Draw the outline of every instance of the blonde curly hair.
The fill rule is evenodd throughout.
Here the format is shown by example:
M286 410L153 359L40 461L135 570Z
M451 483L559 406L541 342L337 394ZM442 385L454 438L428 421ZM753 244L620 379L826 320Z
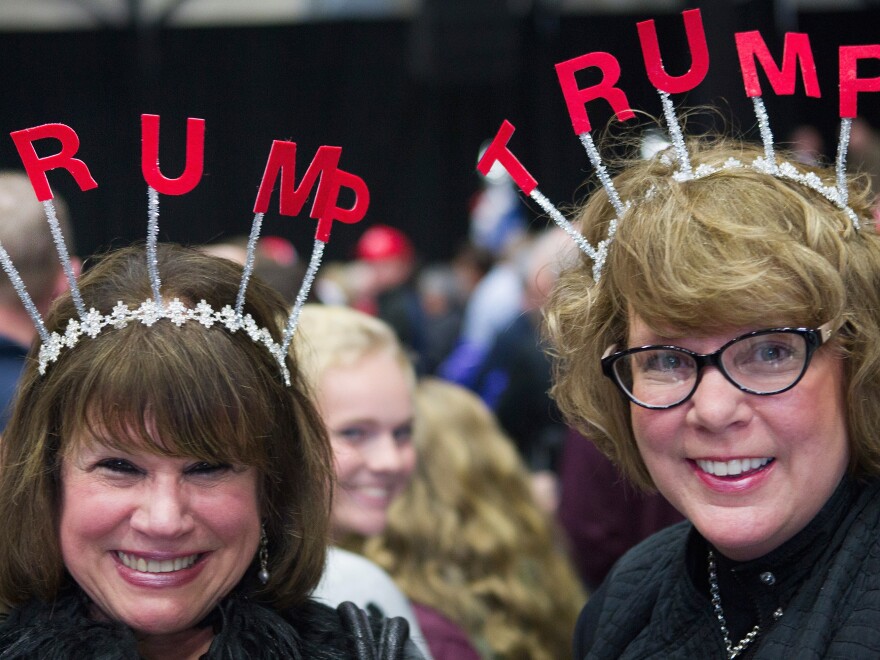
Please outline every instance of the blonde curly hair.
M530 489L529 474L509 438L502 432L490 410L468 389L430 377L417 386L415 438L420 458L411 486L390 507L388 527L381 536L367 540L362 552L388 571L411 600L432 607L461 626L483 657L538 660L568 657L575 620L586 598L576 575L559 543L556 531L548 515L537 506Z

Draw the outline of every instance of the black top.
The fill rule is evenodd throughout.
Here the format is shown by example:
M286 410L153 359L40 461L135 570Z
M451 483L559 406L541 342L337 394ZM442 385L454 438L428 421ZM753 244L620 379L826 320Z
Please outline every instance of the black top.
M351 603L344 603L335 609L313 601L280 612L255 602L240 593L232 592L202 623L214 628L214 640L202 660L417 660L422 657L408 637L408 625L403 618L385 619L378 616L369 616ZM106 660L139 660L136 637L131 629L117 622L95 620L89 616L89 601L78 588L67 592L52 603L43 603L35 600L13 610L0 625L0 656L5 660L21 660L37 658L44 660L97 659Z
M739 658L880 658L880 478L862 484L846 477L820 512L798 535L766 556L746 562L732 562L715 551L720 592L732 643L736 644L757 623L761 632ZM625 555L590 599L579 618L574 641L575 658L726 658L721 632L710 601L707 565L708 542L686 521L654 535ZM781 608L781 619L773 615Z

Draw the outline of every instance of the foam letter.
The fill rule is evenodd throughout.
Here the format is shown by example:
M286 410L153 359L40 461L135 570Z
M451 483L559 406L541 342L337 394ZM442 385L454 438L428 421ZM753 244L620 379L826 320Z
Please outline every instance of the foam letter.
M180 195L189 192L198 184L203 172L205 124L204 119L188 118L186 132L186 162L183 174L179 178L171 179L163 176L159 169L159 115L144 114L141 118L142 122L142 171L146 183L160 193L171 195Z
M273 187L280 174L281 179L279 208L282 215L295 216L300 213L311 191L320 177L310 215L314 219L319 220L316 238L325 242L329 239L330 228L334 220L350 223L358 222L365 215L369 202L369 192L364 181L358 177L338 168L342 147L320 146L297 188L295 179L296 161L296 143L276 140L272 145L266 167L254 207L254 213L265 213L268 209ZM355 202L351 208L341 208L336 204L341 187L347 187L355 192Z
M361 220L366 213L370 200L369 191L363 179L346 171L335 168L330 172L324 172L319 189L329 189L326 197L325 210L318 220L315 238L326 243L329 239L332 223L335 219L348 224L356 223ZM344 187L348 188L354 192L355 200L351 208L342 208L337 205L339 190Z
M840 118L855 118L857 114L857 97L859 92L875 92L880 91L880 76L871 78L857 78L857 64L860 59L880 59L880 44L852 46L843 46L839 48L840 74L839 82L840 86Z
M682 93L694 89L706 76L709 66L709 57L707 43L699 8L682 12L692 63L689 72L680 76L669 76L664 69L654 20L638 22L637 27L647 74L650 81L658 90L668 93Z
M308 198L310 192L321 175L336 170L341 154L341 147L320 146L297 188L295 174L296 168L296 144L292 142L275 140L272 145L254 208L254 213L263 213L267 211L273 187L280 173L281 178L279 210L282 215L295 216L299 214ZM319 185L311 213L311 217L317 219L323 215L328 201L327 186Z
M757 97L762 95L761 85L757 72L755 60L759 61L776 95L791 95L795 93L796 79L796 68L799 62L807 97L821 97L813 54L807 33L785 33L782 68L777 67L761 34L757 31L735 33L736 44L746 92L748 97Z
M73 157L76 153L80 144L78 136L73 129L64 124L54 123L17 131L10 133L39 202L43 202L54 198L46 175L47 171L58 168L64 168L71 174L82 191L93 189L98 185L91 175L84 162ZM57 139L61 144L61 151L56 154L40 158L33 146L34 141L47 138Z
M591 126L585 107L586 103L597 98L603 98L610 104L618 119L622 121L633 118L635 114L631 109L625 93L615 86L620 76L620 66L618 60L611 54L604 52L593 52L556 64L557 74L572 122L575 133L579 135L591 131ZM578 88L575 73L589 67L598 67L604 76L599 84L583 89Z
M495 162L499 162L506 170L523 192L528 196L537 186L537 181L525 168L508 148L507 144L515 129L510 122L504 120L495 137L484 153L477 166L479 171L486 176Z

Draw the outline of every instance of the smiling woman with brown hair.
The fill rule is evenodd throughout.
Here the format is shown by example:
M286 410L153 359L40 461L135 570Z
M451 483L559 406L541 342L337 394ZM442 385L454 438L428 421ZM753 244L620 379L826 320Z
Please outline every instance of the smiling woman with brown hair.
M0 653L3 657L226 658L358 657L373 634L391 658L416 653L406 641L405 626L368 620L361 611L345 606L336 611L308 599L324 567L332 489L332 457L325 431L292 358L281 363L265 344L282 336L277 320L286 316L285 302L254 277L240 324L222 309L236 300L243 270L230 262L171 245L161 245L156 264L162 278L163 301L156 305L143 249L124 248L103 258L80 280L79 291L90 313L83 319L70 296L61 299L47 320L47 330L64 337L55 355L33 349L12 419L0 445L0 516L5 521L6 541L0 545L0 598L8 614L0 629Z
M587 259L561 276L547 311L556 359L555 396L561 408L638 486L659 490L688 520L652 536L621 559L583 610L575 642L577 658L808 657L875 658L878 652L880 506L880 249L863 184L847 179L848 201L826 182L836 181L833 169L806 169L779 151L776 158L797 174L774 175L765 164L766 149L733 140L689 140L690 175L681 171L684 156L664 152L648 160L633 160L614 180L615 191L632 203L622 214L599 279ZM604 193L594 194L578 217L585 238L596 243L616 216Z

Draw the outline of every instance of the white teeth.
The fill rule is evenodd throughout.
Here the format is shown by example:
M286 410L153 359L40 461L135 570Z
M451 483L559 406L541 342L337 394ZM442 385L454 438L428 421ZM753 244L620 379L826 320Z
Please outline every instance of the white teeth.
M160 560L146 559L132 555L117 550L117 555L124 565L129 568L140 572L153 573L164 573L176 571L191 567L195 563L199 556L198 554L166 560Z
M768 464L773 458L745 458L741 459L734 459L727 462L703 460L697 460L696 462L700 469L707 473L717 476L738 476L746 472L756 470Z

